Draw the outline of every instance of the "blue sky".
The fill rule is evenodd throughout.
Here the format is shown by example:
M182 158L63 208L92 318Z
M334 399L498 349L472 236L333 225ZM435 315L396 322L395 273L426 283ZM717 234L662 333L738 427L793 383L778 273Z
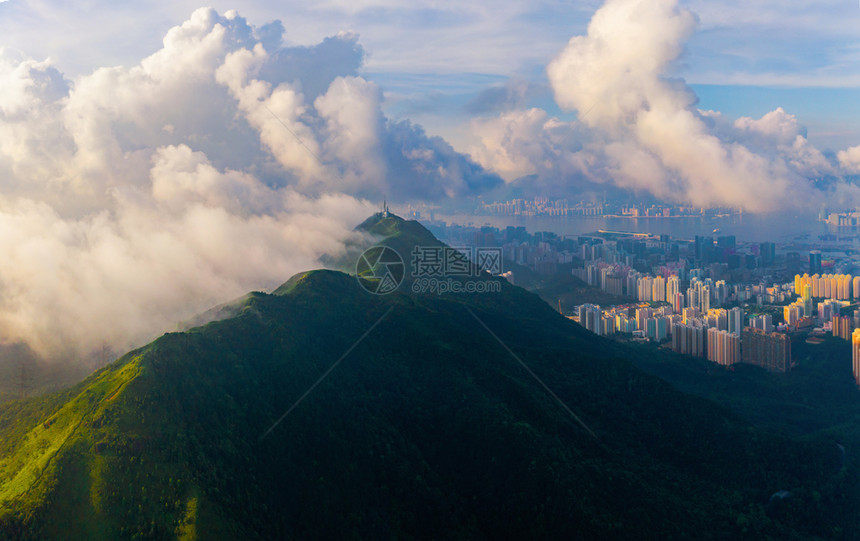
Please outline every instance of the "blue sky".
M277 19L283 21L288 44L311 44L345 29L358 33L368 56L364 74L381 85L390 100L385 109L394 116L408 116L455 140L457 120L463 118L462 106L488 86L514 77L545 86L547 63L562 49L570 37L584 33L592 13L603 3L598 1L525 1L497 2L419 1L413 2L336 0L316 2L212 2L220 12L235 8L255 26ZM738 1L708 2L697 0L680 2L699 16L699 24L675 73L697 89L701 108L720 110L731 116L758 115L781 106L809 128L809 140L826 150L860 145L858 100L860 83L860 5L854 1ZM95 0L74 3L45 0L8 0L0 5L0 45L40 60L49 56L67 77L84 74L100 66L131 65L157 49L166 30L187 18L201 4L187 1L118 3ZM526 105L546 105L545 95Z

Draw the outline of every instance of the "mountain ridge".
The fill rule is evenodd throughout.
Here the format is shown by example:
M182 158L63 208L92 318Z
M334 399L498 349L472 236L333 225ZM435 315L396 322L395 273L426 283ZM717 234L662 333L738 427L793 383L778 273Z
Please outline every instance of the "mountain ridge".
M236 539L357 537L452 538L546 537L644 539L733 537L807 539L844 537L852 523L840 513L856 502L856 472L843 467L837 449L830 441L796 441L758 431L724 408L680 392L622 359L628 349L593 335L555 312L536 296L483 272L472 279L500 281L500 294L416 294L403 287L388 295L369 295L352 275L319 269L294 276L270 293L249 293L228 318L164 336L128 354L69 390L0 407L0 533L8 539ZM427 241L421 230L396 217L382 217L368 226L400 230L382 241L402 246ZM591 437L528 372L532 370L598 437ZM791 498L771 502L772 494L788 489Z

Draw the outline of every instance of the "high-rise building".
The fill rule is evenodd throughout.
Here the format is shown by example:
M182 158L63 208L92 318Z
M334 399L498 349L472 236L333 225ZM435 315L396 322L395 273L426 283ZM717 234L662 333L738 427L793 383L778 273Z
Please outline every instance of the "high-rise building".
M695 248L695 258L703 263L709 263L711 254L713 250L713 239L709 237L699 236L695 236L694 244Z
M688 307L694 307L699 308L700 304L699 299L699 295L696 287L690 286L687 290L685 299Z
M811 291L811 284L804 284L802 287L802 296L804 311L804 317L812 317L813 313L813 307Z
M771 242L765 242L759 244L759 253L763 264L768 265L774 262L775 256L775 244Z
M760 366L771 372L786 372L790 370L791 364L791 344L790 339L787 335L780 333L772 333L748 327L743 330L742 346L743 358L744 363Z
M656 302L666 302L666 281L662 276L658 276L653 279L652 286L652 300Z
M651 318L653 314L652 308L640 308L636 310L636 330L647 331L647 319Z
M715 283L714 288L714 294L715 302L716 306L721 306L725 305L727 300L728 294L728 288L726 283L723 279Z
M586 282L591 286L599 286L599 282L600 270L597 264L587 264L585 268L586 268Z
M675 323L672 327L672 347L674 351L683 354L701 357L705 357L705 328L694 324L687 325L680 323Z
M852 275L843 274L838 276L838 294L837 298L840 300L849 300L851 296L851 285Z
M803 276L796 274L794 280L794 292L798 295L802 295L803 286L807 284L811 285L810 279L808 274L804 274Z
M751 317L749 320L749 327L757 329L762 330L769 333L773 331L772 317L769 313L755 317Z
M819 324L823 324L828 321L831 321L834 314L839 314L842 305L837 301L828 299L818 304L818 318Z
M630 271L627 276L626 280L625 289L625 294L630 297L638 298L638 280L641 275L638 271Z
M674 323L671 328L672 344L672 350L678 353L685 353L682 349L682 343L684 336L682 336L684 333L683 329L686 327L683 323Z
M623 296L623 281L621 277L618 277L611 273L605 277L603 286L603 290L608 293L617 296Z
M784 307L784 320L786 324L792 326L796 325L802 316L803 309L802 302L799 304L796 302L792 304Z
M657 341L661 341L668 337L668 322L666 317L653 317L646 320L646 336L652 340Z
M730 310L728 314L728 331L733 334L740 335L744 326L744 313L743 309L739 307L735 307Z
M853 316L843 316L836 312L832 317L832 335L846 340L850 340L854 329L853 324L854 320Z
M685 308L685 299L683 293L678 292L672 297L672 301L673 309L676 314L681 314Z
M860 386L860 328L854 330L852 337L852 351L853 357L852 361L853 373L857 385Z
M720 330L729 331L729 313L724 309L715 308L708 311L705 318L709 327L715 327Z
M607 313L603 313L601 317L600 326L600 331L598 334L602 336L609 336L615 334L615 318L611 314Z
M680 285L680 278L676 275L671 275L668 279L666 285L666 298L667 302L671 302L675 299L675 295L681 292Z
M697 307L690 307L684 308L683 313L683 320L684 324L689 324L695 319L699 318L699 311Z
M643 276L638 279L637 288L638 293L636 298L640 301L645 302L651 302L653 298L653 278L650 276Z
M708 359L721 365L728 366L736 363L740 361L740 336L714 328L709 328L707 334Z
M809 270L810 274L820 273L822 268L822 253L818 250L814 250L809 252Z
M668 317L661 317L657 319L656 340L659 341L665 340L668 336L669 332L669 325L670 321Z
M602 312L600 306L589 304L585 304L578 307L578 315L579 323L588 330L596 334L601 334Z

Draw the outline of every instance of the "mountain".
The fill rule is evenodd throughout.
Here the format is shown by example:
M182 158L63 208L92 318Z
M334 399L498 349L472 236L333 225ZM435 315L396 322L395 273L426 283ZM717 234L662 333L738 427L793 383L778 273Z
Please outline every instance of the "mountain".
M536 295L482 272L470 277L495 293L453 294L413 293L410 254L415 246L442 246L420 224L377 214L359 228L401 254L408 269L399 288L386 295L369 294L356 277L328 269L298 274L271 294L252 293L220 312L224 319L165 336L128 354L66 391L0 405L0 538L7 539L638 539L849 539L857 529L858 473L830 438L793 439L761 431L715 403L685 394L634 366L629 358L642 353L595 336L555 312Z

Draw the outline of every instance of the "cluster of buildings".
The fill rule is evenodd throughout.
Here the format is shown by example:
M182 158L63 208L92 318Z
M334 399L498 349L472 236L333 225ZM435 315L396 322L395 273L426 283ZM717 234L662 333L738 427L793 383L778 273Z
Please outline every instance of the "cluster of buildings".
M730 309L712 308L703 313L698 307L688 307L677 313L673 307L667 305L656 307L646 303L618 306L604 310L592 303L578 306L576 320L590 331L603 336L625 333L661 342L671 337L671 348L678 353L704 358L725 366L741 362L757 365L774 372L787 372L791 365L791 351L790 338L784 333L774 332L771 315L752 316L746 320L743 309L736 307Z
M615 307L604 310L590 304L578 309L578 318L585 327L598 334L627 333L656 341L671 339L671 348L678 353L699 357L727 366L742 362L757 365L774 372L785 372L791 369L791 339L785 332L813 322L812 292L828 297L819 302L819 315L833 326L832 315L842 308L840 298L847 290L849 295L854 279L846 276L814 275L816 286L808 275L787 283L732 283L725 278L731 268L746 267L763 268L776 262L775 244L762 242L746 253L738 248L733 236L716 238L698 237L683 247L661 238L658 246L668 256L648 272L637 270L630 265L630 257L642 252L641 239L620 239L616 241L581 245L583 268L571 271L589 284L611 294L636 299L640 304ZM792 326L775 327L772 315L767 313L746 317L739 305L752 302L758 305L782 305L795 299L795 289L809 282L808 297L785 307L785 322ZM841 333L852 326L837 319L835 324ZM644 248L657 243L655 239L647 239ZM821 263L811 253L810 260L814 266ZM860 293L860 276L856 282Z
M625 280L622 290L634 294L642 303L605 308L588 304L578 307L577 316L581 324L594 333L606 336L618 333L626 333L656 341L671 339L671 348L678 353L699 357L727 366L740 362L757 365L773 372L785 372L791 369L791 340L787 332L818 327L836 337L851 341L853 354L852 364L855 381L860 386L860 304L860 277L847 274L796 275L793 283L771 286L767 295L774 298L797 299L783 307L784 322L777 329L770 313L744 318L744 311L738 306L729 309L711 306L721 306L742 292L723 283L700 278L694 270L684 292L678 276L643 276L631 271Z
M681 283L697 278L723 302L727 300L743 302L760 297L757 301L763 304L782 303L792 297L792 285L769 284L763 280L768 274L769 267L776 259L774 244L767 242L744 248L738 247L733 236L719 237L716 242L705 237L696 237L696 241L675 241L663 235L658 239L638 236L616 239L607 239L580 236L577 257L583 260L583 268L573 268L572 273L589 284L611 294L626 296L642 301L663 301L672 303L674 291L670 292L669 280L675 275ZM702 298L701 291L696 289L697 298ZM692 305L689 295L686 299L687 306ZM753 282L758 275L759 283ZM681 293L689 293L685 288Z
M849 274L826 274L819 276L819 274L815 274L811 276L807 273L802 276L796 275L794 281L794 287L795 293L799 296L806 296L805 290L808 289L808 295L817 298L824 298L841 300L860 299L860 276L855 277Z
M680 313L685 307L697 307L704 313L712 307L719 307L731 302L745 302L753 300L760 304L780 304L793 298L791 284L728 284L726 280L715 280L709 277L703 279L704 269L687 270L684 266L672 265L663 266L657 275L639 272L626 265L599 260L587 262L583 269L573 269L572 273L590 285L596 287L609 294L631 297L642 302L666 302L672 304L676 313ZM689 276L688 288L681 288L681 275Z
M431 221L427 227L451 246L501 247L504 259L528 267L541 276L550 276L560 272L571 273L590 285L629 303L605 309L590 304L578 307L575 314L582 325L599 335L623 333L659 341L670 340L673 351L700 357L722 364L751 363L779 373L791 369L791 344L787 332L817 327L854 344L854 374L860 386L860 309L851 303L860 303L860 277L834 271L857 263L838 243L825 255L810 244L779 245L780 253L773 242L738 244L734 236L698 236L689 240L653 235L604 231L568 237L546 232L530 234L522 227L495 228L451 225ZM585 213L623 212L633 217L633 208L540 199L518 200L495 204L497 213L550 213L579 208ZM757 305L756 312L773 312L747 318L739 305ZM505 273L510 282L518 283L516 271ZM659 209L648 207L641 215L655 215Z
M857 231L860 227L860 211L855 210L848 212L826 214L826 210L823 209L821 213L819 213L819 220L825 222L829 225L836 228Z
M667 338L674 315L672 308L668 306L655 308L645 303L617 306L604 310L599 306L591 304L585 304L577 307L576 318L582 325L592 332L602 336L610 336L620 332L648 338L657 341L661 341Z
M621 204L604 201L571 201L567 199L550 199L543 197L537 197L533 199L516 199L478 204L477 213L487 215L518 216L607 216L631 218L647 217L654 218L720 216L737 214L737 209L708 208L660 204L649 205L639 204Z
M860 301L860 277L847 274L837 274L811 275L795 275L794 292L799 298L784 308L784 321L790 326L802 328L816 324L826 329L828 325L834 335L849 341L855 328L860 327L860 310L851 307ZM815 299L822 299L816 303ZM842 313L847 311L852 313Z
M666 235L655 236L631 233L599 232L585 235L561 236L548 232L528 233L524 227L510 226L500 229L488 226L465 226L435 222L426 222L427 227L441 240L454 247L498 247L502 249L504 259L530 268L541 276L552 276L562 269L568 273L573 263L573 274L590 284L611 294L630 297L637 300L648 298L648 293L639 294L639 286L632 287L627 283L628 275L635 269L639 276L661 277L665 280L675 274L683 283L695 276L712 279L711 289L720 281L730 284L757 284L757 286L729 285L728 298L744 301L761 294L763 303L782 302L781 291L769 291L769 277L778 266L784 266L785 258L777 260L774 242L738 245L734 236L698 237L693 240L674 239ZM654 298L653 285L649 297Z
M543 276L550 276L557 273L560 266L571 264L581 253L580 243L576 237L562 237L550 232L528 233L524 226L509 226L503 229L486 226L465 226L433 222L426 222L427 226L436 237L453 247L489 247L500 248L504 260L528 267ZM516 277L512 276L512 280L516 281Z
M790 305L785 307L785 319L795 321L811 320L812 318L825 329L829 325L833 336L846 340L850 340L852 344L852 369L856 384L860 385L860 309L856 308L860 300L860 276L853 276L849 274L826 274L820 275L816 273L811 276L807 274L795 276L795 292L800 298ZM810 252L810 270L820 267L820 253ZM814 306L813 299L824 299L817 304L817 310L813 310Z
M707 208L683 206L653 205L648 206L644 205L632 205L628 206L623 206L620 210L621 217L629 217L633 218L644 217L666 218L673 217L690 217L713 216L719 216L734 215L740 211L730 208Z
M506 201L484 204L478 209L479 213L490 215L521 216L600 216L604 215L605 203L601 202L590 202L582 201L571 203L567 199L551 200L541 197L533 199L514 199Z
M791 360L791 338L786 334L775 332L769 332L760 328L746 327L742 335L743 355L741 362L760 366L771 372L786 372L790 370Z

